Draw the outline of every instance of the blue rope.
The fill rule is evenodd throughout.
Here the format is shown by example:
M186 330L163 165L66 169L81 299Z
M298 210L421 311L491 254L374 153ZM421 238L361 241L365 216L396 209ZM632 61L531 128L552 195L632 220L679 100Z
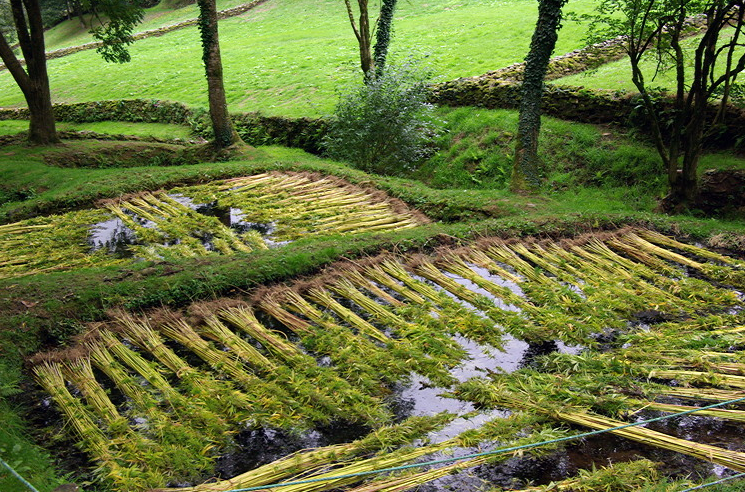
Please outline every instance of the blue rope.
M443 459L375 470L353 473L349 474L287 482L237 489L232 489L225 492L250 492L282 487L343 479L360 477L383 473L393 472L434 465L455 462L473 458L501 454L509 452L533 448L545 445L559 443L575 439L587 437L673 418L690 414L701 411L715 408L745 401L745 397L667 415L614 427L541 442L499 449L485 452L466 455L456 458Z
M705 410L745 401L745 397L681 412L627 424L611 428L593 431L536 443L510 447L485 452L466 455L456 458L443 459L413 464L367 471L329 477L324 477L290 482L286 482L239 489L232 489L225 492L251 492L289 486L306 484L350 478L355 478L377 474L411 469L440 464L456 462L474 458L500 454L543 446L596 435L664 420L675 417L682 416ZM33 492L40 492L27 481L8 464L0 458L0 463L14 476ZM687 489L681 492L687 492L703 488L741 477L745 477L745 472L718 481Z
M10 473L26 486L33 492L40 492L36 488L27 481L10 466L10 465L0 458L0 464L1 464L10 471Z
M739 474L733 475L719 480L683 490L680 492L688 492L705 488L711 486L723 483L734 479L741 478L745 477L745 473L741 473Z

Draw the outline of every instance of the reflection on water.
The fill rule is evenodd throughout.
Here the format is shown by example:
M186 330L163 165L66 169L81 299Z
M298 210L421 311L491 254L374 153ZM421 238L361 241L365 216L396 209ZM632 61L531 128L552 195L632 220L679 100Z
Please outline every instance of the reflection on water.
M193 199L180 194L170 194L168 197L204 216L216 217L221 223L239 235L252 231L258 232L269 247L279 247L292 241L274 241L270 238L277 231L275 222L264 223L247 221L246 216L241 209L228 207L219 207L217 201L206 203L194 203ZM133 256L129 246L142 244L133 230L129 228L118 218L113 218L93 225L90 230L88 241L91 247L91 251L97 251L105 248L111 254L121 258L129 258ZM215 251L212 234L194 233L194 237L200 240L207 251ZM156 224L135 214L125 210L125 212L141 225L148 228L157 228ZM159 244L162 246L172 246L180 243L179 238Z
M129 245L136 244L137 239L134 231L125 226L120 219L114 218L94 225L90 231L88 242L91 246L91 251L97 251L105 248L109 254L122 258L132 257L132 255L128 248Z

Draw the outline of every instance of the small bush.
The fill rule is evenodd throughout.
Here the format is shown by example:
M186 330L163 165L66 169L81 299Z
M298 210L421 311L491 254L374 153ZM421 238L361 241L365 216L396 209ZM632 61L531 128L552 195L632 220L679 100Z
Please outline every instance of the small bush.
M365 171L381 174L397 174L411 169L413 165L429 154L427 145L436 134L432 113L433 107L426 102L429 91L426 83L427 75L410 63L398 66L390 65L382 72L362 86L357 87L342 95L329 124L329 131L323 142L327 154L332 158L346 161Z

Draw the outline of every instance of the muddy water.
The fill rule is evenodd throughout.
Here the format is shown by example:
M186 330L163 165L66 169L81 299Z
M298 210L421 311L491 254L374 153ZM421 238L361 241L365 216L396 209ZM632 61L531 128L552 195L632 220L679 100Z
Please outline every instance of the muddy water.
M108 253L121 258L126 258L132 256L127 246L136 243L136 237L133 231L124 225L120 219L114 218L94 225L91 229L88 240L92 251L96 251L104 248Z
M218 463L218 473L224 477L231 477L301 449L355 440L367 434L372 429L338 422L330 426L298 434L290 434L269 429L247 430L238 434L235 439L235 448L223 456ZM443 396L448 389L434 386L423 376L412 374L407 381L394 386L388 403L398 422L412 416L434 415L441 412L449 412L458 416L444 428L427 436L426 442L438 443L452 438L467 430L478 428L489 420L508 417L511 412L500 410L478 411L471 403ZM512 372L522 367L531 365L536 356L557 351L568 353L578 353L582 347L568 346L559 341L530 344L505 334L502 351L478 344L462 336L453 337L467 352L469 358L451 372L461 382L473 377L484 376L494 372ZM469 471L431 483L422 489L436 492L448 490L480 490L485 481L469 476ZM432 454L422 459L425 461L475 453L488 449L490 445L486 444L478 448L460 448L446 454ZM469 288L491 297L488 293L480 289L470 282L456 276L451 276ZM353 304L339 300L365 318L369 316ZM510 459L511 466L515 467L515 463L523 463L530 459ZM420 279L438 290L443 290L424 279ZM513 284L509 286L519 293L519 287ZM503 303L504 309L516 309Z
M680 454L640 444L607 433L575 442L563 449L538 457L511 458L499 464L488 464L434 481L418 488L424 492L458 491L463 492L487 490L497 486L505 488L520 488L530 484L546 484L576 475L577 471L645 457L662 463L662 473L675 478L693 477L700 478L712 475L725 476L734 473L726 468ZM456 436L466 430L479 427L491 419L508 417L509 411L478 411L470 403L442 396L446 389L434 387L423 377L414 374L409 381L394 387L390 405L398 419L447 411L460 416L443 429L428 436L428 442L441 442ZM505 335L503 351L481 346L463 337L454 337L467 351L470 358L452 372L459 381L493 372L510 372L532 364L536 357L553 352L578 353L583 347L568 346L558 341L550 341L539 344L530 344ZM649 428L695 442L707 443L735 450L745 450L745 434L741 428L713 418L692 416L650 424ZM480 448L458 449L447 455L430 455L421 459L426 461L484 451L499 444L483 443ZM466 287L490 298L502 309L518 310L502 302L468 280L449 274L454 279ZM481 275L520 294L519 286L490 275L481 268L470 266ZM644 322L654 323L661 321L653 312L629 324L636 329L648 328ZM636 417L641 420L661 415L653 412L642 412ZM311 433L297 445L304 445L321 435ZM424 279L418 278L439 290L443 290ZM450 296L470 308L475 309L460 299Z

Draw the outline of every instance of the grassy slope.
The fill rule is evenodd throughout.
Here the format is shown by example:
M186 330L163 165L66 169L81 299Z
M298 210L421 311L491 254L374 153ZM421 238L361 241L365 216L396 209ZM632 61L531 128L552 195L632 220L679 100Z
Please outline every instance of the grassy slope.
M325 114L333 108L336 87L359 79L357 46L339 0L269 0L254 11L220 22L220 33L228 101L233 111L253 111L296 116L313 116ZM522 60L527 50L537 6L533 0L438 0L422 5L412 2L401 2L396 19L393 49L398 53L425 56L437 76L446 79L480 74ZM207 106L197 29L193 27L138 42L132 47L133 62L121 65L106 64L93 50L50 61L49 65L53 99L58 102L82 101L138 97L175 100L196 106ZM0 72L0 106L25 105L22 96L7 72ZM559 54L581 47L582 27L572 24L562 31L557 48ZM577 0L576 11L586 11L594 4L594 0ZM186 17L193 17L193 6L188 8ZM169 53L166 64L162 53ZM146 27L158 24L157 18ZM56 40L55 30L48 35ZM69 29L68 23L57 30Z

